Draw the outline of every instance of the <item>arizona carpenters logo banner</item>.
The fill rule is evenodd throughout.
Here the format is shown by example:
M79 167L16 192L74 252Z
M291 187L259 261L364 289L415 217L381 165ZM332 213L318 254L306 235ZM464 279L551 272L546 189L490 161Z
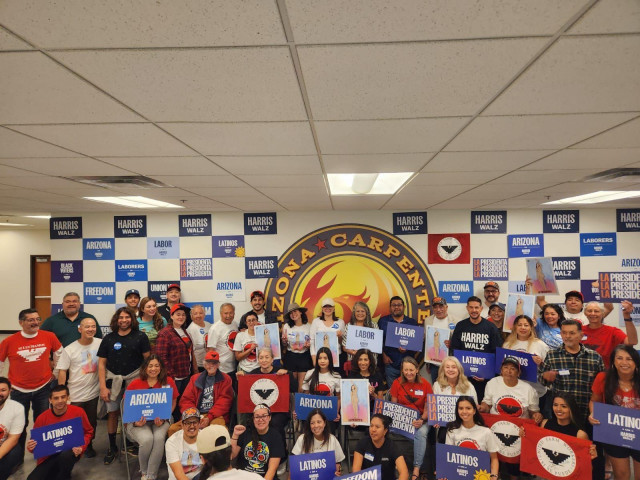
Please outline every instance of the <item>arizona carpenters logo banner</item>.
M435 296L436 288L435 283L426 265L414 250L397 237L378 228L356 224L338 224L313 231L293 244L278 260L278 275L267 282L266 289L269 310L281 314L289 303L294 302L309 309L307 313L309 320L320 314L322 300L329 297L335 300L336 315L348 323L354 303L361 301L367 304L375 321L389 313L389 303L392 296L397 295L405 299L406 308L405 314L423 323L424 319L431 314L431 299Z

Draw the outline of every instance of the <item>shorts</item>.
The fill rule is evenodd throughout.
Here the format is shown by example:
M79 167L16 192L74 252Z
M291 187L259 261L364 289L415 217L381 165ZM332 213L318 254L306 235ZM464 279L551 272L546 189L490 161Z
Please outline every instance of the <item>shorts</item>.
M606 454L614 458L626 458L630 457L636 462L640 462L640 451L628 448L610 445L608 444L602 444L603 447Z
M106 407L108 413L113 412L119 411L121 406L121 404L124 394L126 387L125 389L124 381L121 389L115 401L111 401L105 402Z
M287 370L291 372L306 372L314 367L313 366L310 351L307 351L303 353L295 353L288 351L285 355L284 361L284 365Z

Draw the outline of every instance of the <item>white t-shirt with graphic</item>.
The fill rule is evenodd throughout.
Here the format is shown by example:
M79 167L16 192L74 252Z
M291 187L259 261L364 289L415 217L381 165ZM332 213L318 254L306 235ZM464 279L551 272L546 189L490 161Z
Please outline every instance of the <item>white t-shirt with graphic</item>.
M515 387L508 387L501 376L490 379L486 386L484 399L481 401L491 406L490 413L523 418L529 418L529 410L534 411L539 411L539 398L537 393L529 383L519 380Z
M250 335L247 330L239 333L236 337L233 349L234 351L243 352L248 349L250 344L254 344L253 351L246 357L239 361L239 368L246 373L250 372L259 366L257 359L257 355L255 351L256 347L256 342L255 335Z
M97 353L102 339L93 337L91 345L81 345L79 341L75 341L65 347L56 368L58 370L68 370L67 376L68 380L67 385L69 389L71 402L85 402L96 398L100 392L100 387L98 377L98 358Z
M208 322L204 322L205 324L202 328L193 321L187 328L187 332L190 336L192 340L193 344L194 352L196 359L197 364L199 367L203 367L204 356L206 352L205 337L206 334L210 329L212 325Z
M330 434L329 439L325 444L321 441L314 438L313 440L312 451L308 452L303 452L304 435L299 436L291 452L294 455L299 455L305 453L313 453L333 451L335 452L336 464L341 462L346 458L340 444L334 435Z
M503 348L505 348L521 352L524 352L537 355L544 361L549 351L549 347L546 343L539 339L535 339L529 347L529 341L521 341L519 340L510 345L503 345ZM531 382L524 380L534 388L540 397L544 395L547 391L546 387L537 382Z
M236 363L235 356L232 350L238 331L238 324L235 320L228 324L225 323L220 320L215 322L209 330L208 337L207 347L212 348L220 355L220 370L225 373L233 373L236 369Z
M338 373L324 372L326 373L319 373L318 380L318 384L315 392L311 392L312 395L335 396L339 395L341 378ZM302 390L306 392L310 392L310 380L314 371L313 369L306 372L303 382Z
M24 413L24 407L16 401L7 398L0 412L0 446L5 442L10 434L21 434L25 426Z
M170 480L177 480L170 465L171 463L180 462L182 466L183 472L190 480L200 472L202 466L200 456L198 452L196 443L190 444L184 440L183 431L180 430L175 433L167 440L165 445L166 459Z
M493 432L487 427L475 425L471 428L462 427L447 432L446 437L446 444L490 452L497 452L499 449L499 443Z
M286 322L283 327L283 333L286 337L288 342L287 349L294 353L303 353L309 350L309 347L305 347L305 343L310 340L311 326L309 323L303 324L299 326L295 325L291 328Z

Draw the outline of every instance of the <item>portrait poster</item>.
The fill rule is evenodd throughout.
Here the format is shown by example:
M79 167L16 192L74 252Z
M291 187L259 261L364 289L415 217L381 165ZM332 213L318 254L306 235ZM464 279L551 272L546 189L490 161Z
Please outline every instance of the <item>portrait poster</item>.
M320 348L324 347L329 348L332 354L334 367L339 367L339 352L338 343L337 332L333 330L328 330L324 331L320 331L316 332L315 337L315 342L316 352Z
M431 326L426 326L425 345L425 362L436 365L440 365L444 359L448 354L448 349L445 345L444 342L449 340L449 338L451 331L448 329L442 329Z
M554 270L552 258L548 257L544 257L540 258L526 258L527 274L532 283L531 295L558 294L558 288Z
M369 383L368 379L341 379L341 425L362 425L369 426L370 420L370 406Z
M532 295L511 294L509 293L506 307L505 318L503 324L503 331L507 332L511 332L515 318L520 315L526 315L533 319L534 315L535 303L536 297Z
M273 355L274 360L281 360L281 349L279 331L279 326L276 322L271 324L261 325L255 325L255 335L257 346L256 352L259 354L260 350L264 348L269 348Z

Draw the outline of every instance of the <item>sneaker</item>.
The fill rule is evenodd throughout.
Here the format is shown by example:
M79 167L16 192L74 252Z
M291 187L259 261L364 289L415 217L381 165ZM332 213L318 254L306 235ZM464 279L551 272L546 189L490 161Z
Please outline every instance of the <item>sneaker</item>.
M104 458L104 463L105 465L109 465L114 462L115 459L118 454L117 450L116 450L109 448Z
M96 456L96 452L92 446L92 444L89 444L84 454L86 458L93 458Z
M122 454L127 453L129 455L137 458L139 449L138 445L127 444L126 452L124 448L122 450Z

